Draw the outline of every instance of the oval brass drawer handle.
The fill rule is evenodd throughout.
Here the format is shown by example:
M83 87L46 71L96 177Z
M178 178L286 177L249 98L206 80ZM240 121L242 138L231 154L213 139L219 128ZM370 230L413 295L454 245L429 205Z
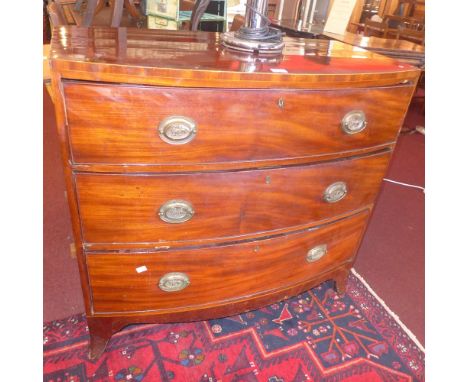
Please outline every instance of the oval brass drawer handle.
M159 285L158 285L160 289L166 292L174 292L182 290L186 288L190 284L190 280L188 276L184 273L180 272L172 272L164 274L159 281Z
M197 131L197 125L195 121L190 118L182 116L171 116L161 121L158 128L159 135L162 140L168 144L177 145L185 144L191 141L195 138Z
M345 115L342 119L341 124L342 130L347 134L354 134L358 133L362 131L366 128L367 124L366 116L364 112L360 110L352 110Z
M326 244L322 244L315 247L309 250L306 256L307 263L308 262L314 262L318 260L324 256L327 252L327 246Z
M327 187L323 195L323 199L327 202L330 203L334 203L339 201L345 197L347 193L347 186L345 182L340 181L332 184Z
M168 223L175 224L186 222L192 218L195 212L191 204L184 200L170 200L162 205L159 210L158 214L161 220Z

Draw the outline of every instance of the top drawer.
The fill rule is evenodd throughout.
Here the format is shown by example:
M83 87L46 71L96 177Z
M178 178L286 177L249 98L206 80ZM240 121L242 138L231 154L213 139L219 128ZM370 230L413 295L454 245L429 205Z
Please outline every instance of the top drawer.
M65 82L64 89L73 163L81 164L151 164L170 165L203 164L312 157L372 147L393 142L401 125L412 94L413 86L401 86L381 88L309 91L275 90L229 90L168 88ZM348 133L342 125L343 118L352 111L362 111L365 118L365 128L361 132ZM359 114L354 115L354 127L359 128Z

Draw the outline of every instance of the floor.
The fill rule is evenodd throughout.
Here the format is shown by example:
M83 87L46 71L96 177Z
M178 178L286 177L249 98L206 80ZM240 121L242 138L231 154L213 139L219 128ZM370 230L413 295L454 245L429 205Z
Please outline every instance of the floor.
M424 343L424 194L422 190L384 182L365 237L359 250L355 268L409 329L414 333L420 342ZM43 161L44 191L44 225L43 229L44 247L44 294L43 317L44 321L62 318L84 311L77 266L70 246L73 241L69 214L65 196L65 188L60 157L59 144L55 130L53 104L44 89L44 156ZM392 162L386 178L415 185L424 186L425 168L425 142L424 135L412 132L400 135ZM405 125L411 129L418 125L424 126L424 117L421 105L416 105L410 109Z
M424 270L425 266L424 257L425 232L424 194L422 190L385 182L379 196L368 228L359 250L355 268L400 319L416 336L419 341L424 345L425 335L424 329L425 309L424 293L425 283ZM416 133L409 135L401 135L398 142L390 167L386 176L387 179L424 187L424 160L425 148L424 135Z

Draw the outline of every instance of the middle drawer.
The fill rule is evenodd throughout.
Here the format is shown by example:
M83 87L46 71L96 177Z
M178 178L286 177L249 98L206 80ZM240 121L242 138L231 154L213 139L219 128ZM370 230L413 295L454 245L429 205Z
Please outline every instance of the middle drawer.
M316 222L355 210L373 203L389 161L390 151L385 151L375 155L312 165L248 171L181 174L121 175L80 173L75 175L76 187L82 224L84 243L158 243L233 237L264 232Z

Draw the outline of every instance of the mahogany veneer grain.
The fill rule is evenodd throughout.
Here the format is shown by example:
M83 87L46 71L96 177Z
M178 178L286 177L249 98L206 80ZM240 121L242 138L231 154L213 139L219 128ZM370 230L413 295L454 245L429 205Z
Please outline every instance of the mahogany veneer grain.
M395 142L408 103L412 95L413 87L406 85L385 88L308 91L286 90L227 90L142 87L118 85L112 87L102 84L68 83L64 84L73 163L78 164L177 165L206 164L237 162L231 166L237 168L244 162L278 159L288 159L304 157L318 159L327 155L379 146ZM198 123L196 138L184 145L170 145L160 138L157 129L160 122L172 115L189 117ZM361 134L347 135L341 128L341 118L351 110L363 110L369 124ZM283 101L284 107L278 107L279 99Z
M147 174L142 175L78 174L75 178L84 243L110 243L125 248L125 243L150 243L164 245L171 241L182 241L223 237L229 238L278 229L312 223L350 212L373 203L386 170L390 156L390 150L375 155L312 165L234 172L223 172L161 175ZM168 200L187 200L196 212L190 220L180 224L172 224L162 221L158 215L159 208ZM329 185L339 181L346 182L348 190L347 194L340 202L330 203L323 200L324 191Z
M95 313L106 312L151 311L160 314L189 309L194 310L205 305L215 306L229 302L233 303L307 281L313 275L319 275L352 260L364 229L369 212L364 212L358 215L324 227L312 229L279 237L245 243L188 250L173 250L154 253L122 255L96 254L88 255L87 260L93 299L93 309ZM190 277L190 285L181 291L168 293L158 289L158 281L167 272L183 272ZM327 254L315 262L308 262L306 258L307 252L312 248L323 244L327 245ZM136 270L143 265L148 269L140 273Z

